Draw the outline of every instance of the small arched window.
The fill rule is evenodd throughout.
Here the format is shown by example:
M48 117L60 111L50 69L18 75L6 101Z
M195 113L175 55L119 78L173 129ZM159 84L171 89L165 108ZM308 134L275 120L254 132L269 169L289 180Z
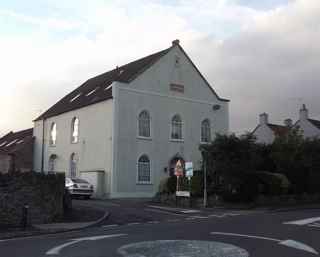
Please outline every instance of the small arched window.
M207 143L211 141L211 130L210 121L207 119L206 119L202 121L201 126L201 142L203 142Z
M51 156L50 154L48 165L48 172L50 173L54 173L56 170L56 157L58 157L54 154L52 154Z
M79 119L75 117L72 119L71 126L71 142L73 143L77 143L79 139Z
M180 115L177 114L173 116L171 123L171 139L176 139L181 140L183 138L182 129L182 120L180 116Z
M56 123L53 122L51 125L50 130L50 138L49 142L51 146L55 146L56 145L57 133L57 128Z
M70 177L72 178L76 178L77 176L77 155L74 153L72 153L70 157Z
M145 111L140 112L138 119L138 135L141 137L150 137L150 116L148 111L144 110Z
M151 175L150 164L150 160L148 156L146 155L142 155L138 160L138 167L137 182L143 184L147 184L151 183Z

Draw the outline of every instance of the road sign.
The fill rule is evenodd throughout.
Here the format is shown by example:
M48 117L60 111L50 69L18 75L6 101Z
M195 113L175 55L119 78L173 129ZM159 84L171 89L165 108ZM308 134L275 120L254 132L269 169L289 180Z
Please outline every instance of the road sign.
M183 176L183 168L180 160L178 160L175 167L175 176L179 177L182 176Z
M185 165L186 173L186 177L192 177L193 175L193 163L191 162L186 162Z
M190 197L190 192L188 191L176 191L176 196L181 197Z

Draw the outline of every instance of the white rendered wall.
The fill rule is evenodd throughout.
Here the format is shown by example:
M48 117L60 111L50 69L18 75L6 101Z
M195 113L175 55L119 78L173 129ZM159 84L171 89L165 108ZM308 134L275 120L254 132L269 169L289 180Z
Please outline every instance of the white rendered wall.
M169 171L165 173L163 168L168 167L170 159L177 154L181 155L185 161L193 161L195 169L199 169L201 157L199 149L201 128L201 121L207 118L210 120L212 137L217 133L228 133L229 125L229 111L227 102L218 100L177 46L159 61L129 84L121 83L116 83L114 90L115 131L114 166L113 189L111 197L152 197L158 190L160 180L168 175ZM143 154L147 154L151 161L152 185L141 185L136 183L137 171L137 160ZM139 112L145 109L151 113L151 140L137 138L137 120ZM184 123L184 142L175 142L170 139L171 117L175 114L180 114ZM170 82L184 85L185 93L172 92L169 88ZM180 68L175 68L175 56L179 56ZM218 104L222 107L215 112L212 108L214 104Z
M112 127L113 119L112 114L113 105L112 100L105 101L49 118L45 120L45 139L44 162L44 171L48 171L49 157L53 154L57 155L55 171L64 172L69 176L70 168L70 157L73 152L78 156L78 174L89 171L100 171L102 170L106 172L105 178L109 178L112 167ZM42 121L36 121L34 129L35 142L34 161L34 169L41 172L41 157L42 135ZM71 143L71 122L74 117L79 118L79 139L78 143ZM49 135L52 122L57 123L57 139L56 146L49 146ZM110 185L106 180L106 193L110 192Z
M299 129L302 133L304 138L309 138L320 137L320 130L316 127L310 122L309 121L304 119L300 119L295 125L295 127L299 127Z
M272 130L265 124L261 124L253 133L257 140L256 142L261 143L268 144L272 144L275 138L275 136Z

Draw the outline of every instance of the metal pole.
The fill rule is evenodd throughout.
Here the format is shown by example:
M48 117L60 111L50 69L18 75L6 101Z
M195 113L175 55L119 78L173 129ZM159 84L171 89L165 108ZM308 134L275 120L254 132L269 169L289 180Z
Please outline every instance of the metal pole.
M204 196L203 203L205 209L207 206L207 171L206 162L206 158L205 151L203 155L204 157L204 161L203 159L204 165Z

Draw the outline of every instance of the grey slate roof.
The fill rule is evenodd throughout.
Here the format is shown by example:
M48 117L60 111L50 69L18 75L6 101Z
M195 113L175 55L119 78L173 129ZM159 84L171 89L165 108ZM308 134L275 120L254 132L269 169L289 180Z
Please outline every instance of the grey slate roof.
M44 119L93 104L112 98L112 88L110 87L106 90L107 87L116 81L128 83L142 73L151 66L163 56L169 52L173 46L166 49L147 56L114 69L92 78L88 80L64 97L45 112L35 119L35 121ZM219 97L206 80L184 51L181 46L179 46L199 74L205 81L215 96L222 101L230 101ZM90 94L94 89L94 93Z
M2 137L1 139L0 137L0 154L12 154L16 152L20 149L27 144L31 143L33 140L33 129L31 128L29 129L23 130L16 132L10 132Z
M319 129L320 129L320 121L319 120L309 119L307 120L313 124L313 125Z

